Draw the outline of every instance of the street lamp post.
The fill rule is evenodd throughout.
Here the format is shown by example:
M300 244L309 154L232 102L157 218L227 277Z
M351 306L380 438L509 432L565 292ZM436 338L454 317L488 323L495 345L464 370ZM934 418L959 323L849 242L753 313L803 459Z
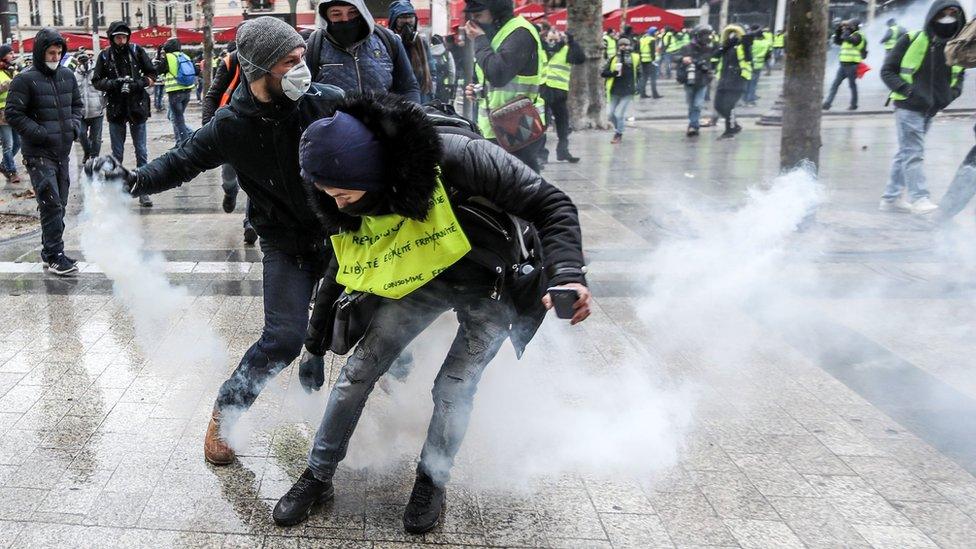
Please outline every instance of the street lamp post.
M137 7L137 10L135 14L138 29L141 30L143 27L143 21L144 15L141 9L141 7Z

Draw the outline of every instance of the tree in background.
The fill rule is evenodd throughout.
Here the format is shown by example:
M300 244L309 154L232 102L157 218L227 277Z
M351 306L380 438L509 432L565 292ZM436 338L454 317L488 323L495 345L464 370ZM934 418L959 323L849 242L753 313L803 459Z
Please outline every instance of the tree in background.
M821 144L821 111L828 39L828 0L788 0L785 73L783 92L783 112L781 142L781 170L787 170L798 167L807 161L818 167Z
M603 114L606 91L603 80L600 75L603 63L602 50L602 0L568 0L568 13L567 28L582 48L586 56L586 61L579 65L573 65L569 95L569 106L572 126L576 129L605 128L607 123Z

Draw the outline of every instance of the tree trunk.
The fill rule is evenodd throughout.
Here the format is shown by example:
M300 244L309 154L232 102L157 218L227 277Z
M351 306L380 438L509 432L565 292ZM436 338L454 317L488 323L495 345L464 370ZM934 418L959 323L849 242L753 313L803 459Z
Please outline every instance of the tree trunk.
M798 167L806 161L812 162L815 170L819 163L819 153L821 146L821 108L825 71L828 34L828 0L788 0L789 5L786 40L783 119L781 141L781 169L786 170Z
M602 0L568 0L568 30L585 53L586 61L579 65L573 65L572 70L569 95L569 108L572 127L577 129L606 128L607 123L603 114L606 93L603 79L600 75L603 63L602 48Z
M203 68L202 72L203 80L203 88L205 92L209 91L213 74L212 66L213 52L213 21L214 9L213 0L202 0L201 4L203 17L203 25L202 29L203 35Z

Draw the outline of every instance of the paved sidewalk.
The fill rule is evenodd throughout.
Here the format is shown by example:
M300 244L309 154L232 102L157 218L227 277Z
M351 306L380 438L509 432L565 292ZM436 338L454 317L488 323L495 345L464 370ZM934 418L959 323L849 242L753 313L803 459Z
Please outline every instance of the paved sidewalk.
M774 208L756 212L756 240L727 239L713 229L747 203L747 187L769 188L778 163L779 130L748 125L738 139L718 142L712 129L689 143L680 121L630 126L621 145L609 145L610 133L580 132L571 136L580 164L550 164L543 175L570 193L579 206L596 305L594 317L573 331L552 319L520 363L503 358L486 373L474 422L450 489L444 523L421 538L403 534L399 516L408 497L432 380L444 332L417 342L418 371L392 398L377 390L358 436L364 451L350 459L373 467L340 469L336 500L299 528L277 528L269 512L303 467L310 429L303 406L321 407L326 394L303 397L294 367L282 372L249 412L252 424L237 464L221 469L203 463L202 440L216 388L262 328L260 252L242 243L240 213L221 213L219 173L209 173L155 200L156 208L139 210L149 246L163 254L170 279L190 290L194 306L225 344L229 359L220 371L163 372L145 359L134 338L133 322L93 264L72 280L53 279L40 270L37 236L0 245L0 547L456 547L958 547L976 546L975 380L972 371L976 263L924 219L876 212L896 139L889 116L832 119L825 122L822 177L827 196L808 231L765 239L763 230L783 213ZM933 125L926 162L934 197L940 196L973 139L970 118L940 118ZM81 189L73 189L67 235L68 254L82 260L76 221ZM641 384L612 384L613 375L634 370L655 380L645 397ZM170 146L165 120L151 122L151 154ZM971 206L954 226L970 248L975 227ZM676 261L648 261L655 249L686 250ZM662 280L670 280L679 293L647 295ZM674 316L647 313L656 302L674 306ZM750 298L783 298L788 307L769 307ZM573 394L570 404L560 404L553 387ZM402 424L412 428L398 437L383 428ZM328 375L334 380L342 360L332 358ZM688 428L670 414L691 414ZM786 288L763 287L762 281L786 282ZM532 481L516 490L514 479Z

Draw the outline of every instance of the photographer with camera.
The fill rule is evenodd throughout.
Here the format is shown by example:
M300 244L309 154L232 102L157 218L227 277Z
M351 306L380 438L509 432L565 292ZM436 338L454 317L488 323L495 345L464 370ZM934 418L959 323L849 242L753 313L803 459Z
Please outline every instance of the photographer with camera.
M851 101L848 110L857 110L858 95L857 82L857 67L867 56L867 43L866 39L859 29L860 22L854 19L842 21L833 34L833 42L841 47L839 57L840 65L827 97L822 106L823 110L829 110L841 84L846 79L848 81L851 92Z
M150 98L147 89L151 89L157 76L151 59L142 47L129 43L131 30L124 22L116 21L109 26L108 34L112 44L97 57L92 82L95 88L105 93L107 103L106 107L112 154L119 162L123 161L127 124L131 132L138 168L148 163L146 122L150 115ZM142 207L152 207L152 202L147 195L140 195L139 202Z
M705 23L694 28L692 32L691 42L682 48L680 52L680 61L677 72L677 81L684 85L688 107L689 125L685 136L692 137L699 135L701 110L705 100L706 93L714 73L712 59L715 55L715 49L712 42L712 28Z

